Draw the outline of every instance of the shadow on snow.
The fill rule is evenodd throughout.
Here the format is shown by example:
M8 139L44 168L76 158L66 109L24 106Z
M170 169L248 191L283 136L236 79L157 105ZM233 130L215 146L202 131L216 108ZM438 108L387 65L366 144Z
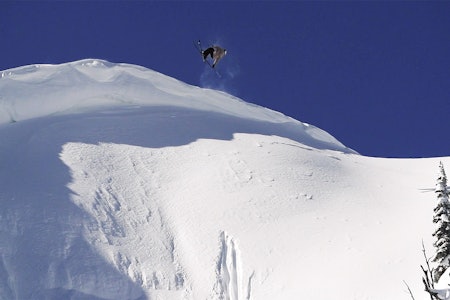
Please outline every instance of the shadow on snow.
M0 246L1 253L0 270L0 299L58 299L62 298L79 299L138 299L146 295L141 287L105 260L82 236L87 219L93 222L92 217L71 201L72 192L67 186L73 181L69 169L59 158L63 145L70 142L77 142L90 144L107 143L124 144L150 148L157 148L186 145L200 139L232 140L235 133L246 133L281 136L300 142L308 147L339 150L332 144L316 140L308 135L300 124L290 123L273 123L244 119L219 113L176 107L130 107L115 108L93 113L40 118L4 125L0 129L0 138L3 142L0 146L0 227L1 231ZM110 283L99 290L99 284Z

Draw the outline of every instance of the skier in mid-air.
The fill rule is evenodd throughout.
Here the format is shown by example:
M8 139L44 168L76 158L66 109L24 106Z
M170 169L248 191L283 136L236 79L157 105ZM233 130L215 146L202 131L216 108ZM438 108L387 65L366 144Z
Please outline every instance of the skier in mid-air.
M227 50L220 47L221 46L214 45L201 52L202 53L204 62L206 60L208 56L212 56L211 57L213 60L212 68L216 67L215 66L219 61L222 58L227 54Z

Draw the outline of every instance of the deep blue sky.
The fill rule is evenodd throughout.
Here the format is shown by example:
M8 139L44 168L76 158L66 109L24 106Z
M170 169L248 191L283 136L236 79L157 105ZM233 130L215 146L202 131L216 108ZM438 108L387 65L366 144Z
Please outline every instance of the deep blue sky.
M86 58L99 58L111 61L142 65L188 83L221 89L247 101L273 109L326 130L347 146L365 155L388 157L415 157L450 156L450 1L440 2L397 1L393 2L241 2L192 2L106 1L60 2L0 2L0 37L1 49L0 70L36 63L61 63ZM191 43L200 38L205 46L217 42L228 49L228 55L217 66L221 79L206 69Z

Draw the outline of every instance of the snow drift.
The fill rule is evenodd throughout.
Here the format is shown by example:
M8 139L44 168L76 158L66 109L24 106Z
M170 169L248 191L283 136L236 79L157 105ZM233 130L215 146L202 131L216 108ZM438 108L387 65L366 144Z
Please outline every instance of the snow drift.
M403 279L418 295L422 290L419 266L422 262L421 240L431 249L433 189L439 161L449 164L449 158L411 159L385 159L360 156L324 131L271 110L250 104L224 93L192 86L139 66L90 59L59 65L35 65L2 71L0 82L0 299L325 299L396 299L409 297Z

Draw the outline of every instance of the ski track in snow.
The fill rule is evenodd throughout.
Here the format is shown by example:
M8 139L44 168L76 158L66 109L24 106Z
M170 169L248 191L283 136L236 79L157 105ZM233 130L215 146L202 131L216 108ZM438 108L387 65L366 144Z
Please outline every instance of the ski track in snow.
M433 191L439 161L450 166L450 158L408 159L384 159L359 156L322 130L223 93L191 86L142 67L90 59L61 65L35 65L2 71L0 78L0 267L0 299L142 300L147 299L169 300L226 299L230 300L299 299L397 299L410 297L402 288L404 279L416 294L423 289L418 266L422 263L421 240L431 249L433 194L422 191Z

